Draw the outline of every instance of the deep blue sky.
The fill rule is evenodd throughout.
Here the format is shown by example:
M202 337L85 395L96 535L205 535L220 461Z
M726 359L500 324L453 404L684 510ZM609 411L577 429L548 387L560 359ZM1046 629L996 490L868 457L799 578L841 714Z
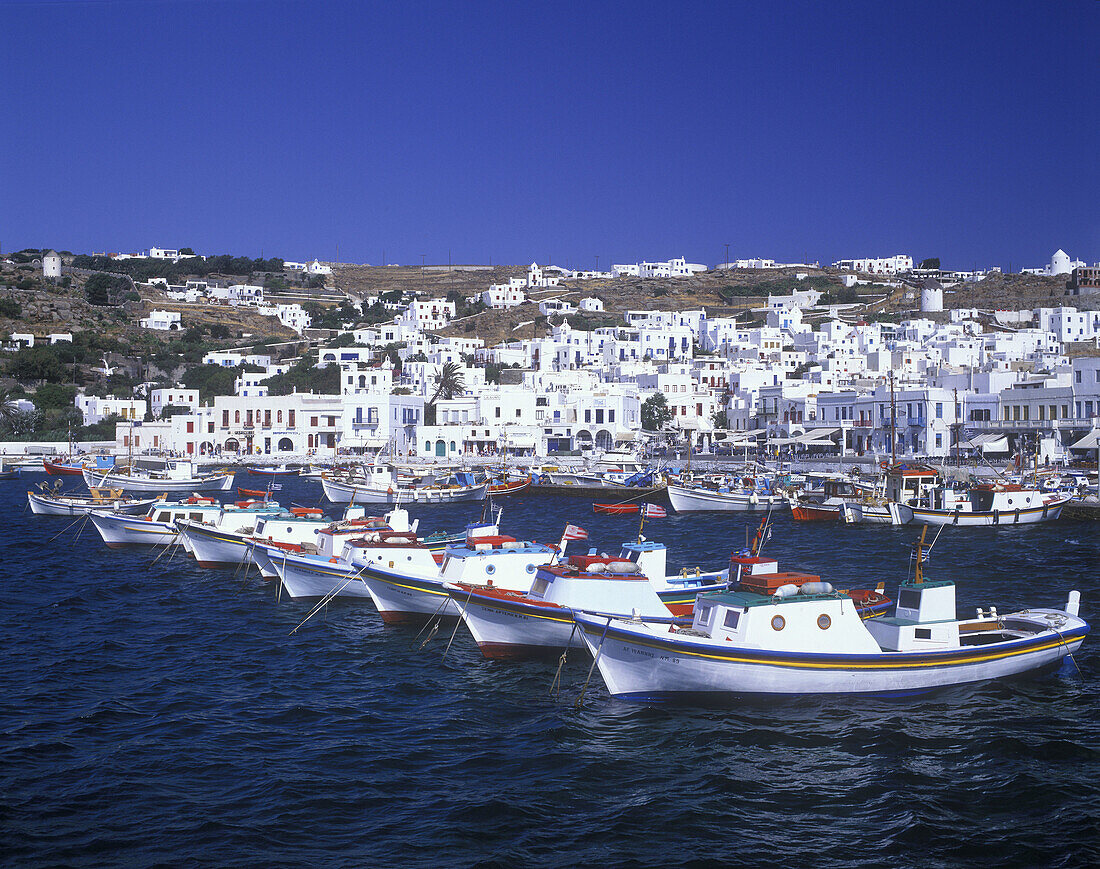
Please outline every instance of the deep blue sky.
M5 251L30 246L86 251L191 246L200 252L330 259L357 262L447 262L519 263L535 259L582 267L681 255L710 264L736 255L830 261L844 256L938 255L953 268L1044 264L1057 247L1091 263L1100 260L1100 6L1093 0L1057 2L679 3L412 3L80 0L0 1L0 243Z

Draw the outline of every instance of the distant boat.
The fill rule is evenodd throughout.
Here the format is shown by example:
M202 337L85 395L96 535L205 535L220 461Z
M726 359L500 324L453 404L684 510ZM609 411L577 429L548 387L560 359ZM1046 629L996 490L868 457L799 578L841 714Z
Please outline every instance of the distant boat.
M593 511L596 513L616 515L638 514L642 508L637 504L617 504L593 503Z
M83 469L83 475L87 486L111 486L121 488L128 492L141 493L164 493L180 495L231 490L233 483L234 473L197 475L192 462L188 460L137 459L132 466L120 469L113 468L101 473L88 468Z
M272 466L248 467L248 474L256 476L299 476L301 468L295 467L291 467L284 465Z
M120 488L108 489L92 488L88 494L64 494L47 489L47 483L43 480L40 491L28 491L28 503L32 512L37 515L77 516L84 515L96 510L114 512L131 515L144 513L155 503L155 497L141 500L126 496Z
M53 476L82 476L84 468L82 464L73 460L53 461L44 458L42 461L43 466L47 474Z
M488 493L493 496L512 494L526 489L532 484L529 476L522 479L496 483L490 483L488 487Z

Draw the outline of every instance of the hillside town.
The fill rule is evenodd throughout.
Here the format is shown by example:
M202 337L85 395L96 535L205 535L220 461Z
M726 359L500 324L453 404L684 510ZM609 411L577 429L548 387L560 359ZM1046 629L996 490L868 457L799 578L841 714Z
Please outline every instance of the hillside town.
M1062 462L1094 442L1100 413L1100 270L1057 250L1045 266L1022 269L1024 275L1058 279L1061 292L1046 305L1023 308L961 307L964 291L1000 274L1000 269L953 271L903 255L835 260L830 266L741 258L710 267L680 259L619 264L589 271L533 262L516 275L466 294L397 290L370 295L341 289L339 263L273 260L243 283L208 274L179 280L151 273L169 263L174 277L209 260L188 249L153 248L137 253L75 256L46 249L3 258L0 292L15 309L31 274L45 286L83 282L89 299L93 275L122 276L140 310L130 325L172 337L188 329L198 312L228 310L279 329L288 338L256 347L222 327L223 346L209 350L191 365L232 370L232 386L212 395L187 384L187 367L111 392L113 369L135 360L104 356L92 389L76 388L72 401L83 427L112 423L115 452L158 452L199 458L372 456L453 462L502 457L588 456L623 449L652 454L956 458L976 461L1027 453L1044 462ZM614 311L617 282L676 284L705 276L784 275L789 291L753 300L732 312L711 307L643 307ZM10 331L3 347L9 359L32 347L73 343L73 330L58 325L57 331ZM528 313L511 340L488 342L479 336L476 314L510 310ZM34 378L8 394L9 418L36 411ZM297 367L317 374L287 392L269 387ZM143 278L125 267L147 263ZM7 440L34 440L12 429ZM476 283L479 267L464 267Z

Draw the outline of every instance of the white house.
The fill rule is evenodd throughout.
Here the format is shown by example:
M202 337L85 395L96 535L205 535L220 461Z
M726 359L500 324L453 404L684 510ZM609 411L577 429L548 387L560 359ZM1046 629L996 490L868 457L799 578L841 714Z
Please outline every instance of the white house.
M644 278L661 277L685 277L708 270L704 264L688 263L682 256L668 261L656 262L644 262L633 264L612 264L612 273L615 277L624 276L632 276Z
M406 326L415 330L431 331L445 327L456 314L456 306L454 302L439 298L424 300L418 299L411 301L402 316L402 321Z
M844 259L833 263L833 268L870 274L885 275L893 275L907 272L913 270L913 260L911 256L898 254L892 257L882 258Z
M158 388L151 390L149 395L150 409L154 417L159 418L164 407L170 405L175 408L184 407L193 412L199 407L199 391L195 389L190 389L178 385L173 387Z
M271 356L266 354L242 353L234 350L219 350L206 353L201 361L205 364L212 364L227 367L235 367L246 364L257 366L265 369L271 365Z
M526 301L526 294L520 287L509 284L495 284L481 294L481 299L488 307L498 309L513 307L522 304Z
M140 319L139 325L143 328L160 331L176 331L181 329L181 314L177 312L158 310L153 310L148 317Z
M90 396L82 394L77 394L74 401L76 407L81 410L85 425L91 425L99 422L111 415L117 415L125 420L143 420L147 409L147 402L143 399L123 398Z
M604 311L604 304L599 298L593 297L588 297L580 300L579 307L581 311L597 313Z
M332 268L328 265L322 264L316 259L307 265L306 271L310 274L315 275L329 275L333 274Z

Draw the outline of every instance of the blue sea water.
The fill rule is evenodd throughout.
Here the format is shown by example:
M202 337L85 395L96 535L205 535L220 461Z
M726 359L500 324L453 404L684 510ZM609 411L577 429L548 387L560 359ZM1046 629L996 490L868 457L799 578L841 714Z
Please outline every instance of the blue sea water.
M1080 866L1100 864L1100 658L1094 633L1072 663L1055 672L898 700L809 698L732 703L723 708L640 706L610 699L595 672L581 708L574 707L591 661L578 651L566 663L561 698L549 695L555 662L487 662L461 627L445 661L446 629L422 649L415 628L385 627L369 605L337 602L292 635L312 603L281 599L254 574L204 570L183 556L108 550L92 529L25 512L25 484L0 482L2 574L0 597L4 657L0 714L0 849L5 865L491 865ZM960 607L1062 605L1070 588L1081 589L1085 619L1099 612L1100 539L1095 525L1068 522L1018 528L945 530L934 550L928 574L957 581ZM768 546L785 568L800 567L839 584L895 582L905 576L916 529L795 523L780 517ZM504 500L504 533L555 542L569 520L589 529L592 544L610 549L637 532L636 517L593 516L588 501L526 494ZM700 514L648 521L645 534L668 543L670 567L720 566L759 516ZM458 529L480 513L476 504L420 508L421 530ZM313 507L321 496L316 482L289 481L281 500Z

